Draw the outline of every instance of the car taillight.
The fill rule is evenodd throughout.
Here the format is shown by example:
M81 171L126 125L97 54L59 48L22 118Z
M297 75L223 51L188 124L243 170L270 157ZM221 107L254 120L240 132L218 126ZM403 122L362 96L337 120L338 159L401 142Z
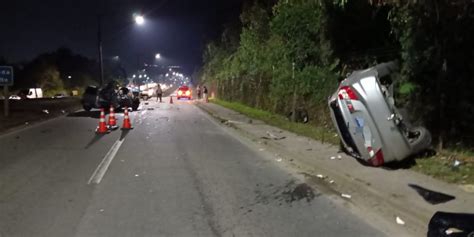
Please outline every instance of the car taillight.
M178 92L178 95L182 95L183 93L180 89Z
M374 154L373 148L369 146L367 149L371 158L368 160L371 165L374 166L380 166L384 164L384 158L383 154L382 149L380 149Z
M186 90L186 95L189 96L190 96L191 92L188 90L187 92Z
M339 90L338 97L339 95L339 99L352 100L358 100L358 98L355 92L348 86L342 86Z

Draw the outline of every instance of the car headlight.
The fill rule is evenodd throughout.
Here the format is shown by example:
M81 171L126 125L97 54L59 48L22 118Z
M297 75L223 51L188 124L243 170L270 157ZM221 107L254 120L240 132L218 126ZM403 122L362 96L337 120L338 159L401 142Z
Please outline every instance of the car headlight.
M190 96L191 92L189 90L187 91L186 92L186 96Z
M181 91L182 90L178 91L178 95L180 95L180 96L184 93Z

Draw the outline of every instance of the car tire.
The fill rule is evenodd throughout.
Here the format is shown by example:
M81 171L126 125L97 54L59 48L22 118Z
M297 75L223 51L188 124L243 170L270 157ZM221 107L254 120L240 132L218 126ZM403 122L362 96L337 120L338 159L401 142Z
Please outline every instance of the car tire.
M431 134L426 128L422 127L415 127L411 129L410 130L410 131L415 133L419 133L417 138L416 138L412 141L410 141L411 151L412 149L412 154L415 154L420 152L426 149L430 146L432 139Z

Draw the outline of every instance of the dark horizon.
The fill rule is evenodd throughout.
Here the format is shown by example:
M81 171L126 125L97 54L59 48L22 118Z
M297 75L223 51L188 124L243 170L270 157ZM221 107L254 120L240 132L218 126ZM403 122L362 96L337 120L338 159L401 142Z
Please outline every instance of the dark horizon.
M104 0L99 3L91 0L68 2L57 0L52 0L40 2L28 0L6 2L3 8L5 12L0 15L0 26L3 30L2 34L13 37L3 37L0 47L0 56L13 63L29 61L41 54L51 52L61 47L70 48L73 52L97 60L97 23L98 15L102 15L102 27L104 62L115 56L119 56L124 66L129 70L136 69L138 60L141 63L152 63L155 53L160 53L163 57L162 64L183 66L185 72L190 73L201 65L203 46L209 41L219 36L225 23L238 20L243 0L222 1L214 0L203 0L199 1L179 0L174 1L164 0L160 1L142 0L131 3L125 0L110 1ZM146 21L143 26L135 25L132 17L134 13L144 14Z

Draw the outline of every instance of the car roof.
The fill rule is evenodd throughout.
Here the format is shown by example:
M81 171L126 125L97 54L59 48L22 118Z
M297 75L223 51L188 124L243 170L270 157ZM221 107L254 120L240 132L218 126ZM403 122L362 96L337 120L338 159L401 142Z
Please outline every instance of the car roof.
M179 90L187 90L190 88L187 86L183 86L179 87Z

